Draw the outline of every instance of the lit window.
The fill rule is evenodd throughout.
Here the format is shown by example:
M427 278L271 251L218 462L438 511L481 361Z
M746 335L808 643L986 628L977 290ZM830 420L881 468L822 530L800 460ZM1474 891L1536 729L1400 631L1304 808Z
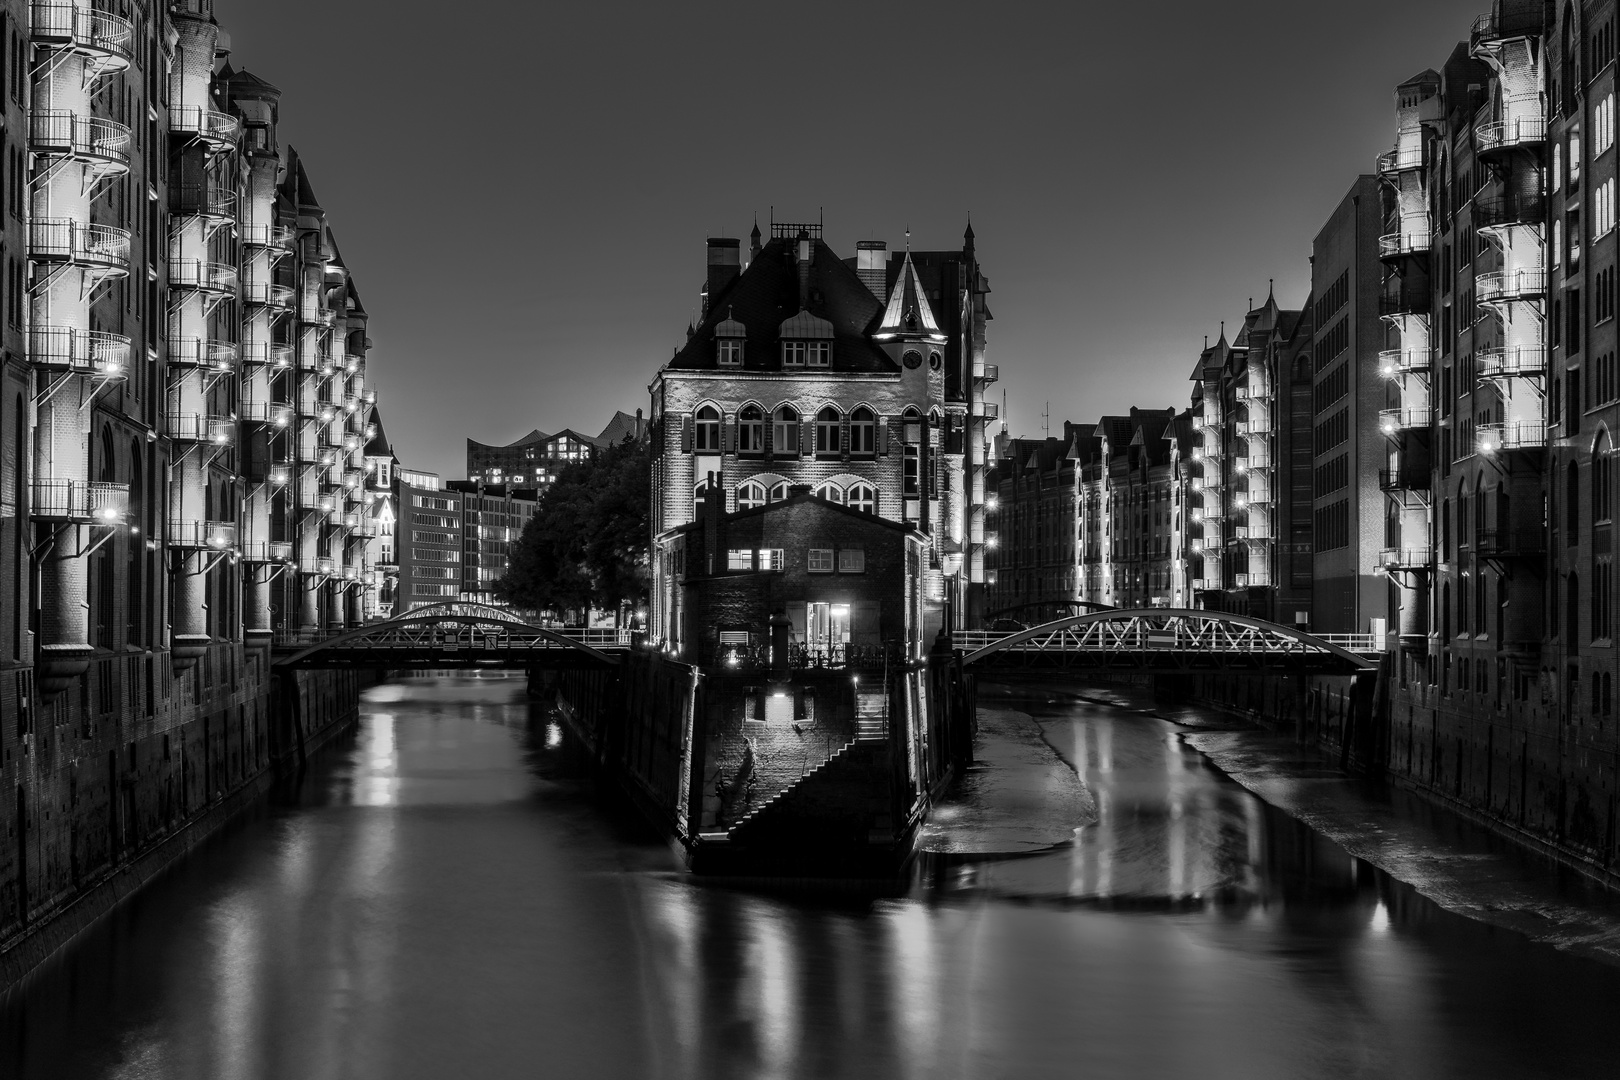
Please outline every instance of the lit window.
M816 497L838 504L842 504L844 500L843 490L836 484L831 482L825 482L815 488L814 493Z
M757 481L749 481L738 488L737 503L739 509L752 509L763 505L767 502L765 487Z
M805 365L808 351L807 347L809 343L802 341L783 341L782 346L782 361L784 366L796 366L801 367Z
M816 424L816 453L821 454L838 453L840 449L840 434L841 418L837 408L828 406L818 412Z
M711 406L704 406L697 411L695 425L696 431L695 450L699 453L718 453L720 449L720 416L718 410Z
M722 366L741 366L743 359L743 343L742 339L726 338L719 341L718 361Z
M838 570L842 573L863 573L865 569L864 549L858 548L845 548L838 551Z
M763 412L757 404L744 407L739 414L738 423L738 453L753 454L763 453Z
M790 406L784 405L777 409L773 417L772 445L774 454L779 456L796 457L799 452L800 417L797 411Z
M834 569L834 549L821 549L811 548L808 552L808 571L814 573L831 573Z
M865 406L859 406L852 413L850 419L850 453L858 455L869 455L875 453L875 435L876 423L873 411Z
M782 549L729 549L727 560L727 569L733 571L751 571L757 569L763 571L779 571L783 568L784 554Z
M875 489L871 485L863 483L858 483L851 486L848 491L846 503L850 508L864 513L875 514L877 501Z

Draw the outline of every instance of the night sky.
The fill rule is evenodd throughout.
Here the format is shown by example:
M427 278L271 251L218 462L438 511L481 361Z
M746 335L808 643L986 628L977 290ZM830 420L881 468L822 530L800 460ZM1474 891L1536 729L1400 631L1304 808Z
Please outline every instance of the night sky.
M845 257L866 237L926 249L957 247L970 212L992 291L989 360L1000 365L1013 432L1038 435L1048 401L1053 426L1131 407L1185 406L1195 355L1224 318L1233 326L1274 276L1284 306L1304 301L1311 239L1357 175L1393 142L1393 86L1426 67L1439 67L1489 0L1364 0L1356 5L1294 2L668 4L373 0L216 0L218 19L233 40L232 62L283 88L281 136L301 151L371 318L370 379L401 461L452 478L465 475L464 438L507 443L534 428L598 431L616 409L646 408L646 384L695 319L708 235L745 236L754 221L825 219L829 244Z

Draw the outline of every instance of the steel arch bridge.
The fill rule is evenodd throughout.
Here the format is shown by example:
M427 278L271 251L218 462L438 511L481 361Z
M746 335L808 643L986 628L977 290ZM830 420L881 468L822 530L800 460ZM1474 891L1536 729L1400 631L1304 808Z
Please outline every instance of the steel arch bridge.
M488 667L513 668L612 668L634 641L631 632L611 629L548 629L529 624L522 615L510 610L476 603L450 602L416 608L399 617L343 632L318 640L277 647L271 666L280 671L308 668L403 668L418 669Z
M1377 672L1378 654L1358 653L1321 637L1267 621L1226 613L1201 610L1153 608L1104 610L1063 618L1019 632L958 631L952 644L964 653L960 662L969 672L1109 670L1157 673L1308 674L1360 675Z
M1063 612L1067 615L1080 614L1093 611L1116 610L1113 606L1097 602L1081 600L1047 600L1035 601L1003 607L985 613L984 620L990 621L1000 618L1015 618L1022 614L1033 613L1039 614Z

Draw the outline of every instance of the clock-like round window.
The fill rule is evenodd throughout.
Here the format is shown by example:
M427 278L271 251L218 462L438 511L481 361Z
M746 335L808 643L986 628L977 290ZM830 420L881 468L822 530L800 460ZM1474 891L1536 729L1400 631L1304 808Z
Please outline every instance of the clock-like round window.
M903 362L906 367L912 369L918 368L922 362L922 358L921 354L915 351L907 351L903 356Z
M941 370L943 365L942 355L936 351L931 351L929 355L929 365L931 369L936 372Z

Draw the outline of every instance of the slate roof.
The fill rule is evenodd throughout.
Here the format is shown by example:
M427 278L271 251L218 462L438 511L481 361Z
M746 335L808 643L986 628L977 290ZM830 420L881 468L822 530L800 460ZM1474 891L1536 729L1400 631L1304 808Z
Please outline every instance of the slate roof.
M715 340L716 325L730 317L747 328L742 370L780 370L779 328L802 310L830 322L834 336L832 370L895 373L898 365L869 338L884 308L857 275L821 239L810 240L811 256L807 282L807 304L800 304L801 287L795 241L773 237L740 275L710 298L708 310L694 334L665 366L665 370L710 370L718 368Z
M908 250L889 298L880 324L875 332L881 334L923 333L943 342L944 338L912 260L911 254ZM907 325L907 316L915 316L915 324Z
M374 406L371 413L372 421L376 427L376 435L367 442L364 451L365 456L386 457L392 457L393 453L387 437L380 408Z

